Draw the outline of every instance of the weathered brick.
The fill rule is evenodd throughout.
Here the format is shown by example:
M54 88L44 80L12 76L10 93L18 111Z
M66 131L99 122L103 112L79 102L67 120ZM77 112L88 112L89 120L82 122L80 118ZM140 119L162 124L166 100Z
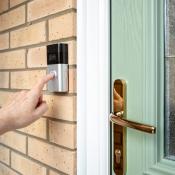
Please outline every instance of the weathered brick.
M0 143L2 143L10 147L23 153L26 153L26 136L22 135L18 133L12 132L8 132L0 136Z
M28 5L28 21L30 21L47 16L58 12L63 11L70 8L75 8L76 5L75 0L44 0L37 0L30 2Z
M29 68L40 67L46 67L47 65L47 59L46 46L41 46L43 47L38 47L29 49L27 55L27 65Z
M18 8L10 11L4 14L0 15L0 31L1 31L12 28L13 27L20 25L25 23L25 8L26 7L22 6Z
M4 11L8 10L8 0L0 0L0 13L4 12Z
M75 149L76 147L76 124L70 124L61 122L51 121L50 119L49 124L49 135L50 141L59 145L61 145L67 147L71 149Z
M32 124L24 128L20 129L18 130L20 131L31 135L35 135L34 136L46 139L47 134L46 131L46 126L47 128L46 123L46 119L44 118L42 118L38 120Z
M0 72L0 88L9 88L9 72Z
M19 71L11 72L11 88L14 89L29 89L33 87L45 74L46 76L46 70L32 70L28 71ZM45 87L44 89L46 89Z
M49 21L49 40L55 40L63 38L71 37L76 36L76 13L72 12L71 13L65 14L58 17L54 18L50 20Z
M0 161L4 163L9 165L10 160L9 162L10 159L10 155L9 157L10 152L11 151L7 148L1 145L0 146Z
M0 69L14 69L25 68L25 50L19 50L15 51L12 51L8 52L0 53Z
M68 41L67 44L68 42L69 52L69 65L77 64L76 63L76 59L77 55L76 50L77 52L76 41Z
M0 50L8 49L9 47L9 33L4 33L6 34L1 34L0 37Z
M11 164L12 168L16 170L22 174L29 175L46 175L46 168L26 158L14 152L12 152L11 157Z
M1 163L0 164L0 175L20 175L14 171Z
M50 170L49 173L49 175L62 175L60 173L56 173L55 171Z
M49 108L45 115L46 116L48 117L71 121L76 121L76 97L74 96L66 96L48 95L44 95L44 101L45 99L47 103ZM11 92L0 91L0 106L3 106L4 103L8 102L9 98L14 94Z
M26 1L27 0L10 0L10 7L13 7Z
M71 69L73 68L69 69L69 92L71 93L75 93L76 91L76 76L77 78L76 73L76 69Z
M46 29L45 22L39 22L41 23L34 24L27 27L22 28L11 32L10 35L10 45L12 48L24 46L40 43L45 41L46 39Z
M74 151L70 151L54 146L44 142L38 140L33 138L29 138L28 143L28 152L29 156L48 165L57 169L70 175L75 175L76 173L75 167L76 161L76 152Z
M45 115L46 116L61 119L63 120L74 121L76 120L76 97L72 96L60 96L48 95L44 95L44 98L47 102L49 108Z
M31 89L41 77L46 74L47 61L46 50L47 40L56 42L60 39L68 38L63 42L68 43L69 51L69 57L68 61L69 65L75 65L76 63L76 12L71 8L76 8L76 0L0 0L0 50L4 50L0 52L0 88L7 88L0 91L0 106L2 106L10 100L14 98L15 93L15 89ZM76 174L76 151L72 151L76 148L76 124L68 121L76 121L76 95L65 93L52 93L46 92L43 99L46 100L49 108L45 115L47 118L42 118L30 125L17 131L5 133L0 138L0 161L9 165L11 160L11 168L0 164L0 175L15 175L19 174L32 175L56 175L67 174L71 175ZM69 93L76 93L76 67L70 66L69 71ZM8 10L8 3L10 3L10 9ZM15 47L16 51L10 51ZM26 25L26 14L28 23ZM1 11L8 11L2 14ZM53 118L61 119L59 120L54 120ZM47 166L54 167L52 168L47 168ZM45 91L47 86L43 87ZM46 23L48 19L48 26ZM34 69L27 69L29 68L36 68ZM17 153L19 152L24 154Z

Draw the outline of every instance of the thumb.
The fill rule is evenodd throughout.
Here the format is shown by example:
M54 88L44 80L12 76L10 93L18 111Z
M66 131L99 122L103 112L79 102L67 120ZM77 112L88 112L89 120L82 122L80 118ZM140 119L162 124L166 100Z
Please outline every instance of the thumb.
M34 110L33 115L38 118L42 116L48 109L48 107L45 101L41 101L43 102L39 104L41 105L37 106L38 107Z

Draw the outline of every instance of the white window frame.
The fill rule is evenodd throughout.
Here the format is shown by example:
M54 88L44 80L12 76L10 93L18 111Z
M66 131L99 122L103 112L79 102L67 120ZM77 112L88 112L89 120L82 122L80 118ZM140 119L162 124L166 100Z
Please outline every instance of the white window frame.
M110 12L110 0L77 0L77 175L108 175L109 173L109 129L109 120L108 116L110 111Z

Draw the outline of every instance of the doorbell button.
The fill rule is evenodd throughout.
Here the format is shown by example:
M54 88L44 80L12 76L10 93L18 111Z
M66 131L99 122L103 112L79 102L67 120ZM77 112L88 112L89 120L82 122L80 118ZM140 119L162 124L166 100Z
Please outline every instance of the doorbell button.
M57 77L57 72L55 71L49 71L51 72L49 73L54 75L54 78Z

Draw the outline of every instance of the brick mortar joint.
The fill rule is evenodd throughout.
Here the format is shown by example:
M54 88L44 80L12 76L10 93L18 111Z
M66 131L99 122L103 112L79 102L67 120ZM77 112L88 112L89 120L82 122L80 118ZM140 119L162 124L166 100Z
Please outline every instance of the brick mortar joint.
M10 166L1 161L0 162L0 163L4 165L6 167L13 171L19 175L23 175L21 173L14 169Z
M50 140L45 139L32 135L25 133L21 131L16 130L16 131L13 132L26 136L27 138L28 136L28 140L30 138L38 140L43 142L44 143L48 144L52 146L54 146L58 148L66 150L66 151L75 152L77 151L77 148L71 149L73 148L64 147L66 146L59 145L55 143L50 141Z
M12 27L8 29L6 29L2 31L0 31L0 35L4 33L10 32L10 33L17 30L27 27L31 26L32 25L39 24L37 23L43 22L47 20L50 20L58 17L61 16L68 14L73 12L74 13L76 14L77 12L75 8L69 8L71 9L67 9L53 14L48 15L38 19L31 21L24 22L23 24L13 27Z
M48 45L49 44L53 44L59 42L68 42L75 41L76 43L76 36L70 36L72 37L63 38L56 40L49 41L47 42L38 43L36 44L32 44L24 46L17 47L13 48L9 47L8 49L0 50L0 55L1 53L5 53L7 52L20 50L25 49L30 49L38 47L42 47L43 45L43 47Z
M53 93L46 91L48 90L43 90L43 95L53 96L58 97L77 97L77 93L65 93L67 94L61 93ZM15 92L13 93L18 92L20 92L22 90L28 90L28 91L31 89L14 89L4 88L0 88L0 92L5 92L10 93Z
M10 7L10 0L8 0L8 9L0 13L0 15L2 15L11 11L15 9L19 8L19 7L29 3L30 2L34 1L35 0L31 0L25 1L19 4L12 7Z
M30 71L36 71L45 70L48 68L46 67L33 67L29 68L31 67L25 67L27 68L23 68L9 69L0 69L0 73L3 72L11 72L11 73L15 72ZM71 65L68 65L69 70L77 70L77 65L75 64Z
M27 159L28 159L36 163L36 164L40 164L39 165L49 169L50 170L52 170L62 174L63 175L68 175L66 174L63 172L62 172L55 168L50 166L49 165L44 163L29 156L28 156L25 154L17 150L15 150L15 149L8 146L2 143L0 144L7 148L11 150L11 151L20 155ZM12 168L2 162L0 160L1 163L5 165L9 168ZM20 175L22 175L21 173Z
M49 170L53 170L64 175L66 174L44 163L33 158L28 155L28 137L34 138L38 140L41 140L46 143L69 151L74 151L76 154L77 149L70 149L60 145L50 142L50 139L43 140L37 137L33 136L29 134L23 134L20 132L21 135L25 135L26 137L26 154L25 154L10 147L4 146L10 149L10 152L15 152L30 160L43 166L47 169L47 174L49 174ZM69 8L71 9L64 10L60 12L54 13L56 14L51 14L47 16L34 20L30 22L27 21L27 10L25 10L26 16L26 20L24 24L2 31L0 34L7 33L8 31L9 35L9 45L10 43L10 33L23 27L27 27L28 26L37 24L44 21L47 21L46 23L47 27L46 26L46 31L49 30L48 26L48 20L54 19L55 18L72 12L76 13L76 9L74 8ZM28 49L37 47L38 46L43 46L43 44L48 45L46 44L53 43L63 41L71 38L71 42L72 40L76 41L76 36L71 36L73 37L58 39L60 40L49 41L49 39L42 43L33 44L25 46L13 48L10 48L10 44L8 49L1 51L0 52L1 53L8 52L21 49L26 49L26 54ZM0 72L5 72L5 71L9 72L9 76L14 72L12 71L25 71L32 70L30 71L37 70L45 70L46 68L47 67L28 68L27 65L27 55L25 59L26 63L26 67L23 69L10 69L0 70ZM47 116L47 122L51 121L60 122L76 125L76 121L70 121L58 119L48 118ZM10 12L10 11L18 8L24 5L27 8L29 2L34 1L32 0L28 0L18 5L8 9L5 13ZM59 94L52 94L46 91L43 92L47 95L56 96L65 96L65 97L69 96L76 97L77 93ZM10 89L8 88L4 90L4 91L11 92L19 91L22 89ZM76 71L76 64L74 64L69 66L70 69L75 69ZM47 130L47 134L49 134L49 130ZM3 90L0 87L0 91ZM76 110L75 106L73 110ZM11 78L9 77L9 82ZM72 163L75 164L75 162ZM21 175L19 172L18 173Z

